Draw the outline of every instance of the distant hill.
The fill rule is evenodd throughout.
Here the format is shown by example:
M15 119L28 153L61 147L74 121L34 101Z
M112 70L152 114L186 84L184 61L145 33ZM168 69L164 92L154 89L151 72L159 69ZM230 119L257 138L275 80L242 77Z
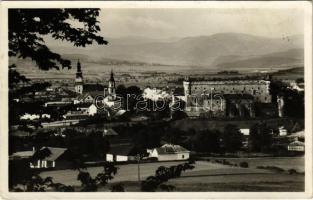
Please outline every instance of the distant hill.
M299 68L300 67L296 68L291 68L282 70L278 70L277 72L270 73L272 74L274 78L278 78L282 79L286 78L287 79L292 79L303 78L304 76L304 69L303 67Z
M64 54L79 54L88 55L91 60L98 61L102 59L111 59L129 61L175 65L186 65L207 66L211 65L220 57L232 55L249 57L284 51L296 48L303 48L303 35L296 35L285 38L270 38L238 33L220 33L209 36L186 37L186 38L167 40L143 38L142 37L116 38L106 38L110 43L106 46L99 46L89 47L85 49L79 48L74 48L70 45L66 45L62 43L55 44L51 43L50 47L54 50Z
M137 61L132 61L115 59L107 58L92 58L86 55L80 54L63 54L62 56L67 59L68 59L75 63L76 60L79 60L77 59L78 57L80 61L84 63L93 63L105 65L126 66L158 66L162 64L154 63L148 63ZM162 66L164 66L163 64Z
M172 71L183 71L212 70L216 71L223 70L255 70L261 68L265 68L284 69L296 66L303 66L304 55L303 48L303 35L297 35L281 38L273 38L263 37L239 33L220 33L208 36L200 36L180 38L158 39L153 39L145 37L105 38L109 41L108 45L101 46L97 45L88 46L85 48L78 48L67 42L57 41L47 38L47 45L54 51L73 62L74 69L60 72L54 70L53 73L61 77L62 73L74 74L76 61L79 59L84 67L84 71L96 75L100 72L110 71L113 66L118 66L119 70L124 71L136 69L145 70L159 70L163 72ZM20 70L24 73L38 74L38 68L33 66L36 65L29 60L18 60L14 58L10 58L10 63L17 63ZM43 74L52 72L39 72Z
M230 69L247 68L251 69L268 68L272 68L272 67L276 69L282 68L286 68L286 66L292 66L297 65L301 66L303 65L304 55L304 49L291 49L287 51L273 53L262 55L257 56L253 56L250 58L245 57L241 56L229 56L223 57L226 59L220 58L218 58L214 63L217 68L225 70ZM225 62L222 61L225 60Z

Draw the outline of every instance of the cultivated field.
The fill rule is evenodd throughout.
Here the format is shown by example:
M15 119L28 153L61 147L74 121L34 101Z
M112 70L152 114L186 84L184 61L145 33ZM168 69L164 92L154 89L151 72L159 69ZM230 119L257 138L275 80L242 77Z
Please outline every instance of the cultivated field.
M261 158L248 160L250 168L243 168L230 166L204 161L197 161L193 170L184 172L180 178L173 179L168 182L176 187L175 191L304 191L304 174L299 174L289 175L287 172L279 173L268 170L258 169L254 167L261 165L264 166L273 166L277 165L282 168L287 169L293 168L297 169L301 169L301 164L305 158L301 157L299 158ZM118 173L111 182L110 184L122 183L127 191L140 191L140 185L138 181L137 166L136 164L129 164L127 165L119 165ZM60 182L64 184L71 185L79 187L80 183L77 179L78 171L68 170L60 170L56 171L49 171L41 173L42 177L52 176L55 182ZM167 166L176 165L183 162L160 162L156 163L146 163L140 165L141 179L142 180L151 175L154 175L155 170L160 166ZM102 167L91 167L87 169L93 177L102 170ZM109 186L100 189L100 191L107 191ZM232 159L226 159L230 161Z

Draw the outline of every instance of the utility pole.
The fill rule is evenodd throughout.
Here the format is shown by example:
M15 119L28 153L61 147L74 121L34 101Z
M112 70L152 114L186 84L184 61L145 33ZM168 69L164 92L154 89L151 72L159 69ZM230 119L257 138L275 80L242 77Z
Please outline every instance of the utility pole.
M140 154L137 154L137 163L138 177L138 181L140 184L141 179L140 181Z

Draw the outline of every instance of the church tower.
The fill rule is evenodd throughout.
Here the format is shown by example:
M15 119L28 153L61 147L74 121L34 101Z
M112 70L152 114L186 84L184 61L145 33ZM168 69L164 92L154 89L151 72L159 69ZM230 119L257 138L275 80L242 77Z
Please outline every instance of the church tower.
M82 94L83 92L83 77L81 69L81 65L78 59L77 65L77 69L75 81L75 89L76 93Z
M110 78L109 81L108 90L108 94L112 96L115 96L115 83L113 70L111 70Z

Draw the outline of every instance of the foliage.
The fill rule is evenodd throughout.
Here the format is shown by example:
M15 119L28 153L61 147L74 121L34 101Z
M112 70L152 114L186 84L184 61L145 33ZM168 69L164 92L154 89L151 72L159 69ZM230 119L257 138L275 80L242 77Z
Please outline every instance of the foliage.
M258 169L263 169L270 170L276 172L281 173L285 171L284 169L276 166L257 166Z
M221 145L226 152L233 152L237 151L241 149L243 140L243 136L239 129L236 125L229 124L224 127L224 130L221 135Z
M277 96L283 97L284 101L284 105L285 115L291 117L297 117L304 118L304 92L299 91L288 88L287 84L284 83L280 81L271 81L270 86L270 93L272 96L272 102L276 102L277 100ZM302 80L301 79L296 82L301 82Z
M50 156L51 155L51 151L47 148L42 148L44 149L40 149L36 151L32 157L32 159L33 161L42 160L45 158Z
M14 64L9 66L9 89L13 89L15 87L20 83L25 83L29 82L29 78L28 80L24 75L22 75L17 71L16 70L16 65Z
M240 161L239 166L243 168L248 168L249 166L250 165L246 162L241 162Z
M173 144L181 144L182 142L182 136L183 132L181 130L174 128L170 128L166 129L164 136L161 138L168 143Z
M215 153L220 152L220 132L216 130L205 130L203 131L198 131L191 139L191 150L193 150L199 152L210 152Z
M35 169L30 169L29 164L34 158L30 159L12 160L10 160L9 165L9 187L10 191L22 192L40 192L51 191L70 192L75 190L72 186L68 186L60 183L55 183L51 177L49 177L43 178L39 176L39 172L34 170Z
M288 174L297 174L298 172L294 169L289 169L288 172Z
M9 9L9 56L17 56L24 59L26 58L30 58L35 61L39 68L43 70L48 70L53 68L58 69L61 67L56 63L58 63L64 68L70 68L70 61L62 58L59 54L52 52L45 44L43 36L47 35L55 39L68 41L74 44L74 46L84 46L89 45L95 42L101 45L108 43L100 36L96 35L100 30L97 19L96 19L99 15L99 9ZM70 21L80 23L76 28Z
M273 145L273 136L271 133L271 129L269 129L265 123L257 123L259 124L255 124L250 128L249 143L249 149L250 151L259 152L266 152L270 151Z
M103 166L103 171L98 174L97 174L95 178L92 178L89 172L79 170L79 173L77 179L78 180L81 182L82 189L81 190L82 192L86 192L97 191L98 187L107 185L109 181L113 179L113 176L117 173L117 169L119 169L112 164L113 163L106 162Z
M111 192L125 192L125 190L123 184L119 183L117 184L115 184L111 186Z
M178 166L172 166L168 167L160 166L156 171L154 176L150 176L145 179L147 180L142 181L141 186L141 191L149 192L153 192L157 190L158 188L164 191L172 191L176 188L174 186L165 184L164 183L173 178L177 178L181 176L181 173L187 170L191 170L195 167L191 164L193 163L187 163L176 165Z

